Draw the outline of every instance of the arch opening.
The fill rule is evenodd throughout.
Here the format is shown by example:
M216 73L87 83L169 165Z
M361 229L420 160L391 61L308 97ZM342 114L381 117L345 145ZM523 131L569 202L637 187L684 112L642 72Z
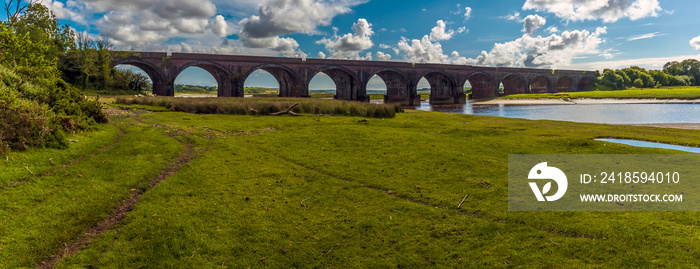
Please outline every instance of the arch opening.
M309 85L309 94L312 95L328 97L332 97L337 91L335 82L326 74L322 72L319 72L310 80Z
M326 77L333 82L334 90L334 99L343 100L358 100L363 101L368 100L365 93L361 93L359 88L360 84L356 77L351 72L341 68L333 67L321 69L313 78L312 81L318 77ZM308 87L311 87L310 83Z
M278 81L273 75L266 71L261 69L258 69L250 74L246 79L244 83L244 95L261 96L279 96L280 92L279 90L280 86Z
M527 85L524 79L519 76L514 74L510 74L503 78L501 84L503 88L502 91L504 95L521 94L526 93Z
M420 105L420 96L416 95L415 89L412 89L410 80L397 71L391 70L384 70L376 73L376 74L384 83L386 87L386 93L384 96L384 103L398 103L402 105Z
M430 104L445 104L466 103L466 98L462 90L458 87L454 87L457 85L452 78L445 74L440 72L431 72L423 76L429 82L430 88Z
M244 83L245 84L250 76L250 75L259 70L265 71L271 75L277 81L279 90L278 97L308 97L308 87L303 87L302 82L291 70L283 66L277 65L262 65L264 66L259 66L251 70L251 71L246 77Z
M549 93L551 88L550 81L547 77L541 75L536 77L531 81L530 86L530 92L533 93Z
M569 77L565 76L560 78L559 79L556 84L556 91L559 92L573 92L574 90L574 85L573 80Z
M578 84L578 90L581 91L590 90L593 86L594 84L592 79L588 77L585 77L581 78Z
M173 92L172 85L166 80L166 76L160 68L150 63L139 58L130 57L125 59L118 60L112 63L112 67L110 73L111 76L114 76L116 68L119 66L126 66L133 70L140 70L147 75L151 82L152 88L151 92L156 95L161 96L173 96Z
M153 92L153 82L152 75L147 72L143 69L137 66L129 64L118 64L112 68L109 75L112 81L104 83L113 89L135 94L145 94Z
M190 66L181 71L174 80L174 96L195 97L209 97L218 95L219 90L221 83L219 82L222 78L216 79L211 72L197 66Z
M489 76L483 73L477 73L468 77L468 81L471 86L472 90L471 97L475 99L478 98L495 97L497 94L498 89L497 89L495 81Z

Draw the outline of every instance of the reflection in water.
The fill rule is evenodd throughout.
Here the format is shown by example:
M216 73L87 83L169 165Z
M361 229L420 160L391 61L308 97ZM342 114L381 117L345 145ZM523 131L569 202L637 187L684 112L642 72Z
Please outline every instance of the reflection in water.
M700 148L694 147L682 146L650 142L633 140L621 139L596 139L597 141L601 141L615 143L623 144L637 147L658 148L668 149L675 150L690 152L695 153L700 153Z
M595 123L616 124L640 124L663 123L700 123L700 104L597 104L575 105L502 105L475 105L470 102L464 105L448 105L432 106L426 102L415 108L419 110L454 113L519 118L538 120L553 120Z

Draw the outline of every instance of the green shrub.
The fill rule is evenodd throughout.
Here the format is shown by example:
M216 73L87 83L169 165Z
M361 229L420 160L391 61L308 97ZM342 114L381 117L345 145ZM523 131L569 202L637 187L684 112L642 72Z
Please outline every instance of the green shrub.
M61 80L51 87L46 87L27 82L18 75L5 67L0 65L0 154L5 155L10 148L23 149L30 147L44 147L63 148L68 145L64 132L71 132L89 129L96 123L107 122L107 118L98 100L88 100L76 89Z

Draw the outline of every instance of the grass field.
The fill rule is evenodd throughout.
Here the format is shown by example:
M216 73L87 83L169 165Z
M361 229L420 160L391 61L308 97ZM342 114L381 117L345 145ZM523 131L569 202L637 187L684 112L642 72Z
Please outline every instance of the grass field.
M649 89L633 89L614 91L588 91L564 93L527 94L523 94L509 95L501 98L514 99L530 99L534 98L553 99L568 98L573 99L580 98L603 99L611 98L614 99L700 99L700 87L665 87L667 88Z
M341 116L270 117L266 116L200 115L175 112L154 113L131 109L113 113L111 125L104 125L95 133L79 134L68 151L36 150L13 152L3 166L0 194L0 268L48 266L41 262L56 262L56 268L268 268L313 267L357 268L562 267L698 267L700 214L695 212L508 212L507 207L507 155L527 153L675 153L668 150L639 148L593 141L597 137L629 138L698 146L698 131L527 120L414 111L397 114L392 120ZM124 212L118 209L136 197L132 207ZM124 218L111 221L116 212L122 212ZM457 206L467 193L468 197L458 210Z

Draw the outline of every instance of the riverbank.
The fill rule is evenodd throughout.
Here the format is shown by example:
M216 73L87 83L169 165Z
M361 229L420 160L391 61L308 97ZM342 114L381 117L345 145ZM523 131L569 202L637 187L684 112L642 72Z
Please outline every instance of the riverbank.
M691 100L679 99L617 99L613 98L593 99L589 98L567 99L532 98L530 99L523 98L517 99L493 98L484 98L482 99L475 99L471 100L472 104L477 105L553 105L600 104L700 104L700 99Z
M605 91L601 90L573 92L546 93L534 94L516 94L503 97L501 99L529 99L533 98L550 99L579 99L583 98L602 99L672 99L695 100L700 99L700 87L696 86L679 86L675 87L653 88L638 89L634 88L625 90Z

